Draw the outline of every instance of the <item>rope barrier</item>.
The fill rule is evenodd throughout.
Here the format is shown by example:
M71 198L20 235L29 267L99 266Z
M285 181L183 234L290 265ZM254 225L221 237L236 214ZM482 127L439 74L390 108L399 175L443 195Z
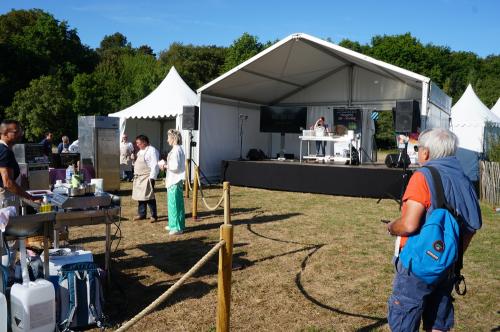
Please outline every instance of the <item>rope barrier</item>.
M193 189L191 185L190 181L186 181L187 183L187 184L189 191L193 191Z
M157 307L174 293L182 284L202 267L220 248L226 244L226 240L221 240L191 268L188 272L166 291L159 297L147 307L134 317L118 329L116 332L121 332L126 331L135 324L141 319Z
M222 196L218 202L214 207L210 207L207 202L204 196L203 190L201 184L200 178L198 176L198 183L201 195L202 201L207 209L210 211L213 211L217 209L222 203L224 199L224 191L222 195Z

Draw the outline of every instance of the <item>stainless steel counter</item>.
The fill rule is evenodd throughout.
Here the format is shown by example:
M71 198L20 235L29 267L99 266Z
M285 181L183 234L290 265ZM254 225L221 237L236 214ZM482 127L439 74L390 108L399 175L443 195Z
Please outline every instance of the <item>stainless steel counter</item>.
M54 248L59 248L59 242L58 237L59 231L67 227L105 224L105 268L109 275L111 244L111 226L117 219L120 214L121 208L118 206L108 206L99 208L80 210L60 210L56 212L41 213L11 217L7 226L4 234L7 239L16 239L36 235L44 235L44 269L45 277L48 278L49 269L48 246L48 242L51 230L53 230L54 238ZM23 200L23 204L39 209L40 205L32 202ZM23 212L26 210L24 206Z

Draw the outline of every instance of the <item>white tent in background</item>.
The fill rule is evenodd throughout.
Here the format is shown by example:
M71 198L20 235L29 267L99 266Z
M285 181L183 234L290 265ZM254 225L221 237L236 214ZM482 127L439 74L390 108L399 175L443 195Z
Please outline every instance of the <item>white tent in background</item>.
M149 138L152 145L159 149L160 153L165 152L167 148L166 139L166 133L168 129L175 128L180 130L182 127L182 120L183 106L190 105L198 105L198 98L195 92L189 88L173 66L165 78L156 89L151 92L148 96L129 107L119 112L108 114L111 116L120 118L120 132L125 133L129 136L129 140L133 140L138 134L145 134ZM184 147L187 148L187 131L183 135Z
M371 111L391 111L398 100L418 100L422 119L421 128L448 127L452 99L441 90L429 78L392 65L303 33L297 33L289 36L273 45L197 90L200 97L200 140L195 159L208 177L219 177L221 161L235 159L242 153L244 157L250 148L262 149L268 156L274 156L286 145L286 152L298 156L300 152L299 134L287 133L283 136L279 134L260 131L260 106L294 106L307 107L307 126L311 126L320 114L332 125L333 109L353 108L362 110L361 162L370 162L374 131Z
M500 98L499 98L494 106L493 106L491 110L496 116L500 118Z
M457 136L459 140L459 150L456 155L460 161L465 172L472 181L478 181L479 177L479 172L478 161L480 154L484 152L484 140L485 126L487 122L500 123L500 119L484 105L475 93L470 83L463 95L452 108L451 115L451 129Z

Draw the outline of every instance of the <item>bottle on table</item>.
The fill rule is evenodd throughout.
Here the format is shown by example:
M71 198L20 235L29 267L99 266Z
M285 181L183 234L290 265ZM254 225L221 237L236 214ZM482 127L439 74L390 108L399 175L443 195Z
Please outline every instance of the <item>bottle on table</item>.
M72 179L73 174L75 174L75 169L73 165L69 165L66 170L66 183L70 184Z

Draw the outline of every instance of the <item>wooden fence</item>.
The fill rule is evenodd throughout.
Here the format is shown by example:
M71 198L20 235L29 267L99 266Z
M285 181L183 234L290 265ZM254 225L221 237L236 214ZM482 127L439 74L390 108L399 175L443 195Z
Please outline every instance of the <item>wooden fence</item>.
M495 206L500 206L500 163L496 162L480 161L480 195L482 201L486 202Z

